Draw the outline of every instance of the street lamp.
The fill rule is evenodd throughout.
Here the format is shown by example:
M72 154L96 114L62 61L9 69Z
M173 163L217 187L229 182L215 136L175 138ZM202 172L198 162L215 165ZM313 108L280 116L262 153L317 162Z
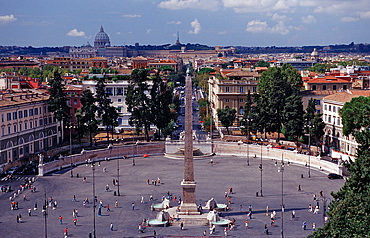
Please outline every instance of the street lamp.
M246 121L247 119L247 166L251 165L249 163L249 133L250 135L249 128L249 117L247 117Z
M96 238L96 205L95 188L95 163L94 160L91 164L92 169L93 181L92 191L93 195L93 238Z
M285 211L284 202L284 176L283 178L284 172L284 161L283 154L282 152L282 157L280 163L278 167L278 172L281 172L281 237L283 238L284 236L284 209ZM275 166L277 166L278 165L276 161Z
M120 175L119 161L120 157L118 157L117 160L117 188L118 186L117 192L117 196L120 196L120 191L119 189L120 183L119 179Z
M72 172L73 167L72 154L73 153L72 148L72 128L75 128L72 123L73 122L68 122L68 125L65 127L69 129L69 151L70 161L71 177L73 177L73 170Z
M260 183L261 181L260 186L260 196L263 197L262 189L263 187L263 183L262 176L263 178L263 174L262 170L263 172L262 159L262 148L263 142L261 142L261 149L260 164L259 166L260 170Z
M47 215L48 217L47 209L48 205L47 207L46 190L44 193L44 204L42 208L42 212L44 217L44 232L45 238L47 238Z
M320 200L319 198L319 202L321 199L323 202L323 220L325 224L326 218L325 220L326 216L326 212L327 202L328 201L330 200L331 203L331 199L331 198L323 196Z
M310 120L308 124L309 132L309 140L308 147L309 147L308 151L309 149L308 154L308 175L309 179L311 177L310 166L310 159L311 151L310 147L311 143L311 138L310 131L311 125Z

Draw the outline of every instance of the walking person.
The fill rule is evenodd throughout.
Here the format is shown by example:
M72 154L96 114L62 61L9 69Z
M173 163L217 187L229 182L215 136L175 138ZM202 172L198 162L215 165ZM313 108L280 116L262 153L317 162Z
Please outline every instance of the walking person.
M107 211L112 211L110 209L110 205L108 203L107 205L106 208L107 206Z
M133 201L132 206L132 210L135 210L135 203Z
M226 226L224 229L224 235L227 236L228 236L228 228Z
M302 224L303 231L304 230L306 230L307 224L305 220Z
M144 203L144 198L145 197L141 196L141 203Z
M110 223L110 230L113 231L113 223Z
M74 226L77 226L77 218L74 218L73 220Z
M61 216L59 216L59 221L61 225L63 222L63 217Z
M76 195L73 195L72 203L73 202L77 202L76 197Z
M316 229L316 223L312 223L312 230L315 231Z
M180 230L183 230L184 229L184 225L182 221L180 224Z
M115 208L118 208L118 201L116 199L115 204Z
M28 208L28 215L31 216L31 208Z
M245 229L248 229L249 227L249 221L247 219L245 222Z

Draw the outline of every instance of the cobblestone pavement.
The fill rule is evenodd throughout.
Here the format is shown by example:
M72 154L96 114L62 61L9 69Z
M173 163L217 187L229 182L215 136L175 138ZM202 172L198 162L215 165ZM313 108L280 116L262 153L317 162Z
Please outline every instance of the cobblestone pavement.
M96 212L95 220L97 237L152 237L155 229L157 237L202 237L205 229L209 237L209 227L187 227L183 230L176 226L168 227L146 227L144 233L138 233L138 224L144 219L154 219L158 213L150 210L152 203L160 203L162 196L169 192L181 198L181 188L180 183L183 177L183 160L166 158L162 156L150 156L146 158L135 158L135 167L131 158L119 160L120 185L120 196L113 196L118 187L113 185L113 179L117 179L118 160L103 161L95 166L95 189L98 200L102 200L104 206L110 205L110 212L106 208L102 208L102 216L98 217ZM227 203L224 193L232 186L234 192L231 196L231 210L223 213L223 217L236 220L236 227L229 232L228 236L235 237L262 237L267 235L263 233L264 224L268 225L270 237L280 237L281 228L282 174L278 170L273 160L263 159L263 197L256 196L256 192L260 192L261 184L259 164L260 158L250 159L250 166L247 166L246 158L233 156L213 156L214 165L210 165L210 157L194 161L197 203L204 205L207 200L213 198L219 203ZM11 210L9 198L15 192L7 193L0 193L0 221L1 237L45 237L45 220L41 210L44 198L52 198L58 202L57 209L48 208L46 223L47 237L63 237L63 231L67 226L69 230L69 237L77 238L88 237L93 230L94 218L92 206L93 188L93 172L91 166L81 165L73 169L74 178L70 178L70 171L66 169L43 177L38 177L35 182L36 192L32 194L30 190L24 191L14 199L19 203L19 210ZM323 203L318 192L323 191L324 196L330 197L330 191L336 191L344 184L344 180L328 180L325 173L321 171L311 170L311 178L307 178L307 168L286 163L283 175L284 182L283 189L283 196L285 207L283 227L285 237L305 237L312 233L312 223L317 223L316 227L321 227L323 223ZM317 204L313 200L313 194L317 194L321 211L317 214L308 211L308 204ZM270 207L268 212L276 211L277 215L274 228L270 226L270 217L266 215L266 206ZM23 179L15 179L11 181L0 181L0 185L10 185L14 188L18 188ZM249 205L253 208L252 219L249 219L249 230L244 227ZM154 180L160 178L161 183L156 186L147 184L147 179ZM223 228L217 227L213 237L224 236ZM77 225L74 226L72 213L74 209L78 209ZM83 207L83 200L87 197L91 203ZM21 214L22 218L20 223L15 222L17 214ZM302 221L307 221L307 230L302 229ZM292 210L296 211L296 218L290 219ZM59 223L59 216L63 216L63 224ZM149 201L150 194L155 198L153 202ZM38 211L33 209L36 202L38 206ZM31 216L28 216L28 208L31 208ZM71 201L75 194L77 202ZM109 192L104 190L109 183ZM109 230L112 222L114 231ZM118 207L113 206L117 199ZM141 196L145 198L141 204ZM132 211L132 203L136 204ZM297 191L300 184L301 191ZM26 195L26 202L22 199ZM240 212L240 205L244 207ZM82 177L86 177L85 183Z

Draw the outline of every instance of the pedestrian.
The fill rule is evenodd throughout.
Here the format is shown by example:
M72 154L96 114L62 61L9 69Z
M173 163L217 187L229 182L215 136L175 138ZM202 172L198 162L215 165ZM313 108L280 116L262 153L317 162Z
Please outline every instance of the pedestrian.
M320 191L319 193L321 198L323 198L323 191Z
M19 215L17 215L16 218L16 222L19 223L19 222L20 218L19 220Z
M68 236L68 228L67 226L64 230L64 235L67 236Z
M83 182L86 182L86 177L84 175L83 180Z
M249 227L249 221L247 219L245 222L245 228L248 229Z
M141 196L141 203L144 203L144 198L145 197Z
M107 184L105 190L105 192L108 192L109 190L109 184Z
M301 185L298 185L298 191L301 191Z
M149 197L149 200L152 201L153 200L153 196L152 193Z
M158 180L158 184L161 184L161 181L159 177L158 176L157 182Z
M73 202L77 202L76 197L76 195L73 195L72 203Z
M294 219L295 217L295 213L296 215L295 210L293 210L291 214L291 218Z
M110 205L108 203L107 205L106 208L107 206L107 211L112 211L110 209Z
M184 229L184 225L182 221L180 224L180 230L183 230Z
M118 201L116 199L115 204L115 208L118 208Z
M226 226L224 229L224 235L227 236L228 236L228 228Z
M206 230L204 230L203 235L204 236L208 235L207 234Z
M153 237L156 238L156 232L157 231L153 230Z
M318 214L319 210L319 206L315 206L314 210L314 214Z
M114 179L111 181L113 182L113 186L116 186L116 180Z
M269 208L270 207L266 206L266 216L269 216Z
M73 220L74 226L77 226L77 218L74 218Z
M268 228L266 223L264 226L264 232L267 236L269 233Z
M312 230L315 231L316 229L316 223L313 223L312 226Z
M59 221L61 225L63 222L63 217L61 216L59 216Z
M110 230L113 231L113 223L110 223Z
M24 201L27 201L26 195L24 195L23 198Z
M307 211L312 212L313 212L313 208L311 204L309 204L309 210Z
M249 205L249 211L252 212L252 205Z
M271 227L274 227L275 220L272 218L271 219Z
M250 210L247 215L249 219L252 219L252 212Z
M104 174L107 170L106 167L104 167L103 170Z
M313 200L316 201L316 194L313 195Z
M132 210L135 210L135 203L133 201L132 206Z
M244 206L240 205L240 209L239 209L241 213L243 211L243 207Z
M213 231L212 224L210 224L209 229L209 234L212 235Z
M28 208L28 215L31 216L31 208Z
M302 225L303 230L307 230L306 229L307 224L305 220L302 224Z

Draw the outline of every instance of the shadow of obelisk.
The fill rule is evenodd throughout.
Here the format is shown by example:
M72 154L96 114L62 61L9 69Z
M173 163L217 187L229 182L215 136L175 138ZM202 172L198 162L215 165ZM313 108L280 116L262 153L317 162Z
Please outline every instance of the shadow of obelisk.
M192 135L193 131L192 124L193 119L192 116L192 80L190 74L189 67L186 72L185 93L185 136L184 159L184 178L181 183L182 189L182 200L178 214L183 215L199 215L200 213L197 208L195 196L195 192L196 184L194 177L193 154L193 140Z

